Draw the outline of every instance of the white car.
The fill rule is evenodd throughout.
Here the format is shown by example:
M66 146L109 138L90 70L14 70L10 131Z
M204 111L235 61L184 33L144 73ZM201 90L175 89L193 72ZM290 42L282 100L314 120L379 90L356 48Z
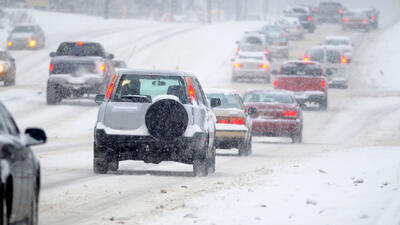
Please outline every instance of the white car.
M300 40L304 39L304 32L299 19L296 17L281 17L276 21L276 25L278 25L282 27L287 33L287 35L288 39L295 40Z
M343 50L344 54L350 62L352 60L353 50L353 44L349 38L345 36L327 36L324 41L323 45L328 46L333 46L339 48L340 48Z
M233 59L232 81L236 81L239 79L251 79L249 80L259 79L263 80L267 83L269 83L271 78L271 64L265 54L261 52L240 52L235 59Z

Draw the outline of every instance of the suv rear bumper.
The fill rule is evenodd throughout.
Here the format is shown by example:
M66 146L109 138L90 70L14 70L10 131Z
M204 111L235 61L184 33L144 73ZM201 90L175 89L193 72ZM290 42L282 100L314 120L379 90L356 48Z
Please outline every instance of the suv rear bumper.
M174 161L188 164L192 164L195 159L204 158L206 154L204 150L206 146L207 142L206 134L197 131L192 137L186 137L184 136L178 137L172 140L160 140L148 135L122 135L108 134L102 129L95 129L95 144L105 151L104 154L110 156L111 153L113 157L117 157L118 161L129 160L139 160L148 163L159 163L163 161Z

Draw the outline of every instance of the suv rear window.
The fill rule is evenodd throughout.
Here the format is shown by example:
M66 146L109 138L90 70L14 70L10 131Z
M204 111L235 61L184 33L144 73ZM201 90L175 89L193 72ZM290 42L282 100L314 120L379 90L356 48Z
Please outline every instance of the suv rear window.
M321 66L316 64L300 63L288 63L281 66L281 75L285 75L304 76L322 76L322 68L320 67Z
M83 44L75 43L61 43L56 53L57 56L96 56L103 57L105 56L105 52L101 45L96 43L81 43Z
M12 32L29 33L34 32L35 30L34 26L16 26L13 30Z
M118 85L116 93L114 96L113 101L122 102L130 102L135 101L136 97L140 96L145 97L150 101L151 101L158 96L165 95L173 95L177 97L184 104L188 103L188 99L184 83L180 76L169 76L147 75L123 75Z

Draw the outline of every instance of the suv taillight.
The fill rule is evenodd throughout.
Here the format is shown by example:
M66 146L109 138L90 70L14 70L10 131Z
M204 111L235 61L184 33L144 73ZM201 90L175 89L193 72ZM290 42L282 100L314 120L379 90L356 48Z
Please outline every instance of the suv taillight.
M111 97L113 90L114 89L117 78L117 75L114 75L107 90L105 97L105 99L109 99L107 100L111 99Z
M188 90L190 101L193 105L195 103L197 99L196 100L196 96L195 93L194 88L190 79L190 77L186 77L186 79Z
M50 63L49 67L49 71L52 72L54 71L54 65Z
M326 87L326 82L327 81L323 80L321 82L321 87L324 87L322 88Z

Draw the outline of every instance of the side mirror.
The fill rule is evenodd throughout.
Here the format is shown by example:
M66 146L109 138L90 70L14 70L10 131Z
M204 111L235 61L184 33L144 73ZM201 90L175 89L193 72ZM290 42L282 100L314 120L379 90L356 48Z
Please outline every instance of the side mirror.
M220 106L221 106L221 99L217 98L211 98L211 107L214 108Z
M271 74L274 75L278 75L278 71L275 69L271 71Z
M107 55L107 59L113 60L112 59L114 58L114 54L109 54Z
M52 58L56 56L56 53L54 52L52 52L48 55Z
M257 112L256 108L250 107L250 109L249 107L247 111L248 115L252 115L256 113Z
M26 142L26 146L30 146L43 144L46 143L47 139L46 133L41 129L39 128L29 128L25 130L26 138L27 136Z
M105 96L106 95L98 94L100 95L96 95L95 98L95 102L99 105L100 105L104 102Z

